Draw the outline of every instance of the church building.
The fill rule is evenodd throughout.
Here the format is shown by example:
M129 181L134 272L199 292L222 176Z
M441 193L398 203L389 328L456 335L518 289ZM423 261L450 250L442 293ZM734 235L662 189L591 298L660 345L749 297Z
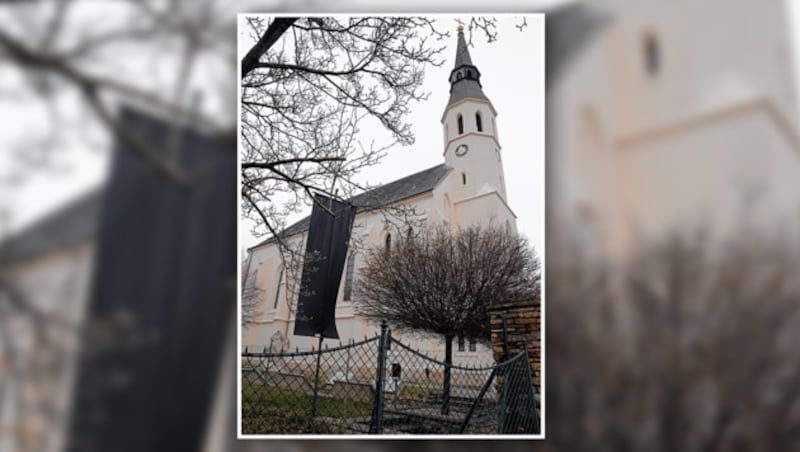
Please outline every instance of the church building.
M364 250L352 251L347 260L336 304L336 325L342 342L374 335L378 330L377 324L356 315L352 294L353 285L370 249L390 246L397 229L391 227L382 211L373 207L397 207L414 210L424 228L444 223L454 228L490 223L516 233L516 216L507 201L502 159L494 106L483 90L480 71L471 58L461 26L458 33L455 62L449 77L450 95L441 120L444 140L442 148L443 163L388 183L354 197L350 201L357 209L352 236L366 245ZM257 316L252 323L242 328L242 347L277 349L284 348L310 349L317 342L316 338L294 336L294 307L296 303L287 287L287 275L276 238L271 238L249 249L243 269L257 288L261 298ZM490 348L459 338L454 345L454 362L483 362L491 359ZM394 331L394 335L428 353L436 355L444 350L441 339L421 337L412 331ZM302 245L308 228L309 216L285 229L282 236L288 244Z
M568 230L581 238L582 249L625 260L643 244L701 231L715 240L737 240L745 228L776 236L800 226L800 173L796 63L789 2L732 2L717 0L705 2L580 2L547 15L547 228L563 238ZM743 38L743 23L749 30Z

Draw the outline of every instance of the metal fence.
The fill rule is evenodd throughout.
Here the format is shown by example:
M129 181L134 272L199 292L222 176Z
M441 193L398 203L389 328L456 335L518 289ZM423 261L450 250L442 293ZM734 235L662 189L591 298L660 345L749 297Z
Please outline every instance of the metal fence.
M449 365L415 350L393 338L384 323L379 336L336 347L304 352L254 352L247 350L242 354L242 434L344 433L351 434L529 434L540 432L527 352L523 352L493 366L465 366Z

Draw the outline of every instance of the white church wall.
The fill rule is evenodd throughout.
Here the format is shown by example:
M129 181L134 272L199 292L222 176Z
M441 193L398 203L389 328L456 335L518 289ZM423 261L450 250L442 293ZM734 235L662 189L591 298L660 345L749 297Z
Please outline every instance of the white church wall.
M463 225L499 226L504 228L508 228L509 231L516 232L516 219L513 213L499 194L495 191L485 191L480 194L462 200L455 203L455 216L458 220L458 224Z
M318 345L317 338L293 336L294 320L288 309L287 297L291 295L285 291L280 298L278 310L264 309L265 314L259 322L246 330L243 335L243 346L254 348L269 347L271 339L276 332L288 333L289 340L284 344L290 349L308 350ZM370 249L383 248L387 233L396 238L397 230L386 225L386 213L381 211L359 213L354 222L353 237L362 239L368 247L356 251L355 272L354 279L357 279ZM475 221L481 214L461 220L455 215L456 209L452 207L448 211L444 198L446 184L441 184L432 191L404 200L401 204L414 206L424 222L424 227L433 226L444 221L454 227L469 224L461 221ZM338 333L343 344L351 340L357 341L378 334L380 330L378 321L370 321L358 316L353 302L343 300L344 279L340 285L335 314ZM264 303L271 307L276 293L275 287L280 260L277 245L273 243L252 250L251 264L259 267L258 281L264 291ZM444 359L444 344L442 338L406 330L395 330L395 337L412 347L437 359ZM454 340L454 364L483 364L491 361L491 349L484 344L476 344L476 351L470 351L468 340L464 351L458 351L458 342ZM289 239L290 243L298 243L305 239L303 234ZM325 340L326 344L338 344L338 340ZM473 208L479 210L491 211L486 206Z
M607 29L601 29L597 38L588 41L586 45L548 88L548 100L547 171L546 188L549 193L558 193L558 202L548 201L548 221L567 226L592 241L597 230L609 231L612 208L617 193L610 187L614 182L615 152L612 146L615 134L613 116L614 97L611 64L613 54Z
M700 113L717 103L725 104L738 96L748 96L753 92L768 96L790 120L796 121L796 98L787 2L759 2L720 0L700 2L666 2L662 3L622 2L613 0L602 2L609 6L614 19L610 25L614 51L612 68L615 68L617 118L624 133L647 129L689 115ZM650 34L657 42L658 68L653 74L647 68L645 41ZM744 34L748 39L730 39Z
M41 451L57 451L63 449L76 370L80 333L90 293L94 258L94 245L88 243L71 248L58 251L4 270L4 275L23 295L25 301L63 326L58 328L46 327L44 333L50 335L48 346L36 342L36 329L30 317L22 315L15 319L6 319L12 341L4 347L14 347L15 361L7 361L5 356L0 355L0 383L4 373L13 370L24 378L13 387L7 387L0 410L0 427L8 431L25 431L31 441L42 440ZM6 444L0 439L0 451L14 449L12 438ZM26 378L31 376L47 374L47 378Z
M626 185L639 188L625 193L629 224L632 234L641 233L645 239L658 237L683 230L702 229L714 236L724 238L746 226L767 231L775 224L796 224L800 217L800 148L781 130L767 111L756 106L711 123L633 146L622 151Z
M287 290L283 291L278 302L278 309L273 309L278 275L281 259L277 244L271 243L252 250L252 261L261 270L258 279L261 288L264 292L262 305L263 319L245 330L243 336L243 344L251 346L268 346L273 335L277 330L288 335L290 348L307 349L317 344L317 339L295 336L291 333L294 328L293 313L290 313L288 299L297 295ZM363 242L364 248L355 250L355 279L357 279L370 249L383 248L387 234L391 234L396 241L399 232L394 226L387 226L387 219L398 222L402 221L391 217L389 211L374 210L357 214L352 232L353 238ZM348 301L344 300L344 271L337 299L336 315L337 329L342 342L361 339L365 336L371 336L379 332L379 326L374 322L368 322L356 315L353 300ZM427 218L433 212L432 218L441 213L431 192L403 200L403 205L413 205L422 218ZM306 234L300 234L287 241L293 244L302 243Z
M550 202L550 221L569 226L606 252L623 257L638 234L648 237L704 226L718 228L720 234L741 222L742 216L756 217L768 224L783 217L797 217L797 181L796 99L788 43L792 42L784 16L785 2L765 4L719 1L655 5L621 4L610 0L599 4L608 8L609 20L550 85L548 95L548 191L558 194L558 203ZM647 37L655 38L657 50L657 68L648 68ZM753 192L757 204L749 211L742 203ZM731 34L750 33L747 40L729 40Z

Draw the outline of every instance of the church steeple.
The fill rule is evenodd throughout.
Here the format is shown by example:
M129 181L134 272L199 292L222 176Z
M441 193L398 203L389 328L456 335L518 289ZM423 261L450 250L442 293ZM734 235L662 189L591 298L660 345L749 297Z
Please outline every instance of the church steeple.
M497 113L489 100L483 92L480 80L481 74L472 61L462 27L458 31L455 64L449 78L450 86L450 97L442 117L445 163L453 169L453 190L449 196L455 201L495 192L505 201L505 188L496 123Z
M458 37L456 57L454 68L451 72L449 79L451 86L448 107L465 98L470 97L484 100L488 100L482 90L480 79L480 72L472 62L464 35L463 28L460 26L458 30Z

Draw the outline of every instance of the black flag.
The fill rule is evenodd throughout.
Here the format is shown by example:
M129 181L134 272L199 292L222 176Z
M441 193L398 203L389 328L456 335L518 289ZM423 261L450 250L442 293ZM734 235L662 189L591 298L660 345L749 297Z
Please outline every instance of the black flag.
M209 138L197 130L180 127L180 146L173 144L175 124L126 108L118 120L151 149L168 151L173 145L182 170L189 174L203 167L205 176L194 180L190 190L165 177L137 156L125 139L117 139L98 230L92 292L87 307L86 329L76 373L76 384L66 451L78 451L165 452L198 450L203 447L201 432L209 423L217 374L235 313L231 303L231 286L236 282L236 157L229 145Z
M335 322L335 306L341 278L347 254L347 249L356 209L351 206L321 195L316 195L311 217L306 247L306 253L302 273L294 334L302 336L314 336L319 334L327 338L339 338Z

